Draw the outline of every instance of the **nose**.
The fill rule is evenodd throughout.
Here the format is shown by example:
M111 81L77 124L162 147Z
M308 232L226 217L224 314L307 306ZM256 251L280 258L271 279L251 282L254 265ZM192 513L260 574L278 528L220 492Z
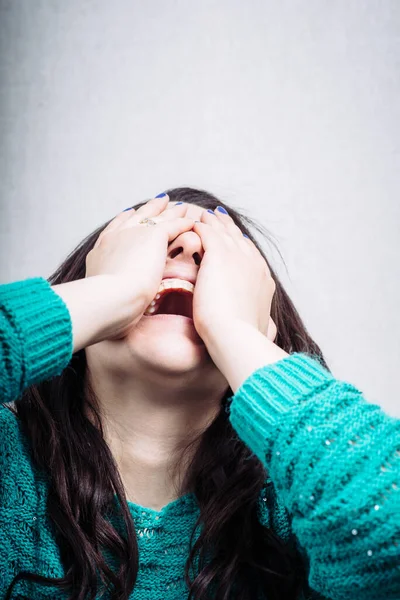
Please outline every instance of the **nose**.
M204 252L201 240L197 233L193 231L188 231L182 233L169 244L167 255L169 259L175 259L178 255L180 260L184 261L190 264L193 262L197 265L200 265Z

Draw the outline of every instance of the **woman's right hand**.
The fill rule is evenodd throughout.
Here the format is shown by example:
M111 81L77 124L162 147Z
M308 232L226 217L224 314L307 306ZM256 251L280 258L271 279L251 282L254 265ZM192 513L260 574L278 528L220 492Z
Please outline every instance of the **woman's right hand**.
M168 244L180 234L193 228L194 220L186 217L187 204L182 204L167 208L170 197L166 195L160 198L154 198L136 210L132 209L121 213L114 218L99 236L93 248L86 256L86 272L85 279L52 286L54 291L62 297L70 311L74 335L74 352L82 348L105 339L120 339L139 321L147 307L156 295L164 273L166 263ZM139 221L146 217L151 218L157 223L155 226L139 225Z
M114 218L99 236L93 248L86 256L86 277L101 275L113 275L113 285L121 289L121 295L131 300L132 306L140 306L140 313L132 314L127 326L132 326L142 317L143 313L157 293L165 269L168 245L172 241L180 234L193 228L194 220L185 217L187 205L183 204L167 208L170 197L166 194L160 198L153 198L137 210L132 209L122 212ZM156 226L149 226L138 222L147 217L157 222ZM124 326L121 330L114 337L122 337L124 333Z

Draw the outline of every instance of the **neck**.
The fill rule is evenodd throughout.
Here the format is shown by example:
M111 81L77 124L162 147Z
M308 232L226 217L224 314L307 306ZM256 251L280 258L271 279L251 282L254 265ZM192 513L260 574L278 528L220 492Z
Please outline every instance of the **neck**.
M99 404L106 440L116 461L128 501L157 510L191 490L182 488L188 464L196 450L202 434L220 412L221 400L229 385L215 368L206 373L188 374L155 372L154 366L147 372L143 365L133 373L110 373L96 367L96 361L88 359L90 385ZM179 460L183 451L190 443L181 460Z

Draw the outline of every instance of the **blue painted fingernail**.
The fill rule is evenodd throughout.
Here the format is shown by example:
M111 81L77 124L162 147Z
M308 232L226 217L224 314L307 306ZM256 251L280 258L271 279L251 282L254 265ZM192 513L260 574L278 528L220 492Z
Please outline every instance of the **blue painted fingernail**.
M210 210L212 209L207 209L207 212L212 214L212 215L216 216L214 212L215 211Z
M250 239L249 236L244 233L243 232L243 236L248 239Z
M228 214L228 213L225 208L224 208L221 206L217 206L217 210L222 213L227 214Z
M133 207L127 207L129 208L123 209L125 210L121 212L125 212L133 209L131 208Z
M166 193L161 193L156 196L154 197L157 198L161 198L167 195Z
M175 205L175 206L183 204L183 203L181 200L179 203L178 201Z

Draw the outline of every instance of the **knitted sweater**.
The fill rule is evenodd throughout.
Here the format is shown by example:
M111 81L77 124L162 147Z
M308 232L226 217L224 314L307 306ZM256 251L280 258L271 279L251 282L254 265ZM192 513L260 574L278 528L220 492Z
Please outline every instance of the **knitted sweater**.
M269 475L259 501L259 522L271 528L284 540L295 539L304 561L309 588L302 593L302 599L324 596L332 600L400 600L400 421L386 414L379 406L369 403L352 384L336 380L318 361L303 353L295 353L277 362L258 369L247 378L231 399L229 418L237 434L265 466ZM46 514L47 480L32 462L29 444L16 418L4 404L18 398L27 386L60 374L72 357L72 325L67 307L45 279L35 278L0 286L0 503L0 599L4 598L7 589L15 574L23 570L53 577L65 576L51 523ZM187 595L183 577L191 532L199 512L194 494L187 494L157 511L128 502L136 528L139 550L139 573L132 600L183 600ZM12 598L68 598L66 594L53 588L21 580L14 588Z

